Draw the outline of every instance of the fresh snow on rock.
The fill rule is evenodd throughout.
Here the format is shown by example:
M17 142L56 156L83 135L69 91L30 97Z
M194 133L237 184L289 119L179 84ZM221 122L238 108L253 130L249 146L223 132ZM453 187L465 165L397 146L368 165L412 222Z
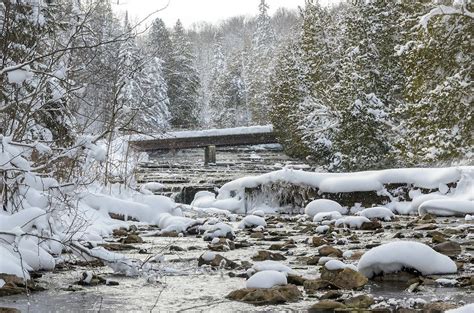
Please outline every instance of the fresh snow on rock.
M305 214L312 218L318 214L319 213L338 212L342 214L346 214L347 210L344 208L338 203L334 201L326 199L318 199L310 202L305 208Z
M474 303L471 303L455 309L448 310L444 313L470 313L474 312Z
M435 199L426 201L422 203L419 207L419 214L422 215L426 213L430 213L439 216L464 216L467 214L474 214L474 201L455 199L447 199L444 198L440 199ZM474 192L474 188L472 191Z
M390 273L399 271L403 268L409 268L417 270L424 275L457 273L457 266L449 257L439 253L428 246L419 242L407 241L394 241L374 248L363 254L358 264L358 270L366 276L370 278L381 273Z
M387 208L383 207L375 207L371 208L368 208L358 212L355 214L357 215L365 217L369 219L377 218L386 221L390 221L395 216L391 210Z
M349 268L355 271L357 271L357 267L356 266L351 264L347 264L341 261L337 260L329 260L324 264L325 268L331 271L336 270L344 269L345 268Z
M340 212L336 211L333 211L329 212L321 212L314 215L313 222L321 222L325 220L327 220L331 221L336 220L340 218L342 218L342 214Z
M344 217L339 219L335 221L335 226L343 226L351 228L360 228L364 222L369 222L371 221L367 218L363 216L346 216Z
M239 225L239 228L243 229L246 228L252 228L261 226L262 227L266 227L267 225L265 219L259 216L253 215L249 215L245 217L244 217Z
M256 272L266 271L270 270L272 271L276 271L288 274L288 273L292 273L296 272L289 267L279 262L270 260L264 260L266 261L256 262L252 267L252 269Z
M278 271L272 270L261 271L256 273L247 280L246 285L247 288L271 288L278 285L287 285L287 278L285 274Z

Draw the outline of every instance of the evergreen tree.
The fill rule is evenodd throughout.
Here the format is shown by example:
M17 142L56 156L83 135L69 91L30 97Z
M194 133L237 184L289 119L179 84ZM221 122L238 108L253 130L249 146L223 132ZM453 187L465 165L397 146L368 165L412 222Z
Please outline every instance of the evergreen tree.
M473 5L466 2L456 2L451 6L430 3L407 4L405 44L398 46L397 53L400 57L407 80L405 88L406 105L399 110L403 122L404 136L400 138L397 144L404 161L409 164L423 164L437 162L448 162L461 158L470 159L474 158L473 141L474 127L472 97L472 60L474 24L472 16L464 13L473 12Z
M168 94L170 103L170 110L172 117L171 124L176 127L195 127L198 120L199 100L198 92L200 83L198 75L194 65L194 59L193 50L187 35L180 21L178 20L173 30L172 36L173 50L169 66Z

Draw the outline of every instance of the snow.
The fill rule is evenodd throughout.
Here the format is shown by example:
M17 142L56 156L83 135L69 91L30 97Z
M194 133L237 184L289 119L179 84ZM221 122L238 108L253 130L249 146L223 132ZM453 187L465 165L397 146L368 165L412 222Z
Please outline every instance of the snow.
M318 199L310 202L305 208L305 214L306 214L312 218L314 218L315 215L319 213L332 212L336 211L343 214L347 213L347 210L344 208L338 203L334 201L325 199Z
M420 205L418 210L420 215L427 213L430 213L439 216L464 216L467 214L474 214L474 201L455 199L448 199L443 198L430 200L424 202Z
M201 255L201 258L205 261L209 262L215 259L216 255L214 252L207 251L205 252Z
M2 279L0 279L0 288L1 288L5 285L5 281Z
M474 303L470 303L472 304L467 304L461 307L454 309L448 310L444 313L470 313L474 312Z
M406 184L414 188L435 189L439 188L442 184L447 185L451 183L461 182L462 178L472 182L473 170L473 166L460 166L458 167L434 168L403 168L374 171L368 171L348 173L325 173L311 172L286 168L257 176L253 176L243 177L227 183L222 186L219 191L216 202L233 199L234 201L228 208L233 212L245 212L245 188L251 189L262 185L279 184L277 183L311 187L317 189L322 193L360 192L369 191L374 191L380 193L385 193L384 185L391 184ZM419 209L418 207L409 209L401 202L397 208L401 211L408 212ZM438 198L449 197L456 193L460 193L459 189L454 191L450 191L445 195L441 193L437 193ZM464 193L469 193L466 186ZM310 216L315 216L316 212Z
M369 222L371 221L367 218L363 216L347 216L336 220L335 225L336 226L342 226L340 225L346 226L350 228L360 228L364 222Z
M151 135L145 137L143 136L137 136L133 137L133 140L166 139L171 138L187 138L210 137L220 136L235 135L254 134L273 133L273 125L260 125L258 126L239 127L227 128L213 129L195 130L177 131Z
M407 241L396 241L387 243L374 248L363 254L358 264L358 270L366 276L370 278L381 273L390 273L399 271L403 268L410 268L419 271L422 275L443 274L457 273L457 266L449 257L439 253L428 246L419 242Z
M230 233L231 236L235 236L234 232L231 226L226 224L222 222L220 222L212 225L206 224L204 225L200 228L205 230L204 236L203 236L205 240L209 240L210 239L228 237Z
M323 225L316 227L315 231L318 233L324 233L326 232L331 228L327 225Z
M289 267L283 264L276 261L268 260L265 261L257 262L252 266L252 269L256 272L266 271L269 270L276 271L288 274L289 273L294 273L296 272Z
M25 69L21 68L22 69L17 69L10 71L7 72L7 74L8 80L10 84L20 84L27 80L29 80L33 77L33 73Z
M321 212L314 215L313 222L320 222L326 220L330 220L330 221L342 218L342 214L340 212L336 211L333 211L329 212Z
M246 285L247 288L271 288L278 285L287 285L287 279L285 274L278 271L272 270L261 271L256 273L247 280Z
M369 219L378 218L376 219L381 219L386 221L390 221L395 216L391 210L387 208L383 207L374 207L372 208L368 208L358 212L355 214L357 215L365 217Z
M259 216L253 215L249 215L245 217L244 217L239 225L239 228L243 229L246 228L251 228L260 226L262 227L266 227L267 225L265 219Z
M440 278L435 280L437 284L444 286L454 286L458 283L456 279L450 279Z
M465 7L462 9L458 9L454 7L443 5L439 5L434 8L428 13L422 16L419 21L419 25L425 29L426 30L427 30L429 21L434 17L436 16L457 15L464 15L469 18L474 19L474 13L473 13L469 11Z
M324 264L325 268L331 271L336 270L344 269L345 268L349 268L355 271L357 271L357 267L351 264L345 264L344 262L337 260L329 260Z

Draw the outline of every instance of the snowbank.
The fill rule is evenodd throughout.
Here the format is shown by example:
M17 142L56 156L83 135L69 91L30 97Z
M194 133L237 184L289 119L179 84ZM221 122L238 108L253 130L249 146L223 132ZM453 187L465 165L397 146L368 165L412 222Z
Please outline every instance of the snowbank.
M467 214L474 214L474 201L455 199L449 199L444 198L440 199L429 200L424 202L420 205L418 210L420 215L427 213L430 213L439 216L464 216Z
M266 270L258 272L249 278L246 283L246 288L271 288L278 285L287 285L287 278L285 274L278 271L272 270Z
M348 211L344 208L338 203L334 201L325 199L318 199L310 202L305 208L305 212L309 217L314 218L315 215L319 213L334 212L334 211L338 212L342 214L346 214Z
M449 257L439 253L428 246L419 242L407 241L394 241L374 248L363 254L358 264L358 270L366 276L370 278L381 273L390 273L399 271L405 268L415 269L423 275L442 274L457 273L457 266Z
M259 216L253 215L249 215L245 217L244 217L239 225L239 228L243 229L246 228L252 228L260 226L262 227L266 227L268 225L267 224L264 218Z

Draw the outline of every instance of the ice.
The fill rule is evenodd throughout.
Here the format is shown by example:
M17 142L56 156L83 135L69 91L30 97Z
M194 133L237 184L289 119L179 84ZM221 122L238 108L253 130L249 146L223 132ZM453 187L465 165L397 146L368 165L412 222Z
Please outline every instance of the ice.
M346 214L347 213L347 209L343 208L340 204L334 201L325 199L318 199L310 202L305 208L305 213L313 219L316 214L321 213L332 212L336 211L342 214Z
M419 242L407 241L395 241L375 247L363 254L358 264L358 270L366 276L370 278L381 273L390 273L399 271L405 268L415 269L423 275L442 274L457 273L457 266L449 257L439 253L428 246Z
M285 274L278 271L272 270L261 271L256 273L247 280L246 285L247 288L271 288L278 285L287 285L287 278Z

